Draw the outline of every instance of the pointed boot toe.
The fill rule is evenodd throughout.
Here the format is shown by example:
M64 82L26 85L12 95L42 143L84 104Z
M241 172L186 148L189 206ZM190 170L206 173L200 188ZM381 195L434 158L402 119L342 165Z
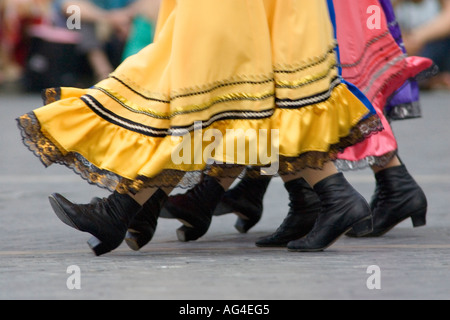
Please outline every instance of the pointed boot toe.
M292 251L307 252L322 251L326 249L336 242L341 236L352 230L358 235L361 236L372 232L373 228L372 214L368 203L347 181L342 173L338 173L322 180L313 187L322 202L322 208L312 230L303 238L288 243L288 250Z
M97 256L107 253L115 249L122 243L125 236L128 225L132 219L142 207L129 196L115 192L107 198L103 199L98 198L93 200L88 204L76 204L71 202L59 194L52 194L49 198L50 203L55 213L60 220L67 225L83 232L87 232L94 236L88 242L89 246Z

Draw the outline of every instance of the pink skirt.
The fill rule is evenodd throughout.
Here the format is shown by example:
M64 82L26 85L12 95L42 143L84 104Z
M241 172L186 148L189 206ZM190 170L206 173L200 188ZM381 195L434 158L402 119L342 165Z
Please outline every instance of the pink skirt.
M385 166L397 153L397 143L391 127L385 116L384 109L389 99L404 83L431 68L434 64L430 59L419 57L407 57L390 32L385 14L378 0L333 0L336 14L336 25L337 39L339 44L342 75L345 80L357 86L370 100L382 121L385 130L372 136L360 143L348 148L339 156L338 166L341 170L363 168L369 165Z

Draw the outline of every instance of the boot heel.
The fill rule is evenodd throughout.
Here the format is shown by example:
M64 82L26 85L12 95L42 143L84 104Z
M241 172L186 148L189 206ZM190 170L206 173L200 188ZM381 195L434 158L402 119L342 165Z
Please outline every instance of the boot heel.
M251 226L249 226L249 220L244 220L243 218L239 217L238 218L236 222L234 227L238 232L243 234L247 233Z
M257 224L260 219L244 219L243 216L238 215L238 218L234 226L236 230L240 233L244 234L246 233Z
M141 248L138 243L140 234L139 232L136 232L128 230L126 235L125 237L125 241L129 248L133 250L134 251L139 251Z
M107 245L103 242L95 237L91 237L87 242L92 251L94 252L96 256L99 256L107 253L111 251L110 246Z
M203 236L205 232L201 232L196 228L192 228L185 226L183 226L176 230L177 237L179 241L183 242L194 241L198 239Z
M372 217L368 217L354 224L352 227L353 234L358 237L360 237L368 234L372 232L373 230L373 222Z
M427 209L425 208L411 215L411 217L412 223L414 228L421 227L426 225L426 217Z

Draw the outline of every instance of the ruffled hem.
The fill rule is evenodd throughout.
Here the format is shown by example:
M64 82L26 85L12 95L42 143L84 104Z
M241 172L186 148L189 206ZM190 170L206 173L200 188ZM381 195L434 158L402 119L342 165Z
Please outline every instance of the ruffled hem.
M421 105L419 101L411 101L413 102L399 104L394 106L388 110L387 109L385 114L387 119L391 121L395 121L413 119L422 117Z
M419 82L430 78L433 77L439 73L439 68L436 64L432 63L434 64L429 68L425 70L424 70L415 76L414 79Z
M73 152L63 153L63 148L44 133L35 114L31 112L17 119L18 127L21 132L23 144L47 167L55 163L66 166L90 184L112 191L117 191L121 193L136 193L143 189L153 187L171 187L190 188L200 182L204 174L219 178L239 178L248 173L253 176L263 174L266 167L249 166L229 164L220 164L208 165L202 170L188 171L172 170L168 169L164 170L155 177L138 176L134 179L129 179L107 170L99 168L93 164L79 153ZM352 129L349 135L340 139L339 143L332 145L328 152L307 152L295 157L280 157L278 175L294 174L306 168L321 169L325 163L336 160L338 154L348 147L362 141L383 129L380 120L377 116L372 116L363 120Z
M384 113L388 120L391 121L405 120L417 118L422 118L421 106L419 100L402 103L387 107L384 109ZM410 78L404 84L408 85L412 82L419 82L430 78L438 74L439 70L437 65L433 64L432 66L421 72L414 77ZM402 87L388 99L388 104L395 96L403 87ZM416 90L419 90L418 85Z
M317 169L322 169L325 164L330 161L337 161L339 155L347 148L357 144L369 138L373 135L383 130L383 127L378 116L372 116L361 121L353 128L348 136L340 139L339 143L332 145L328 152L307 152L297 157L280 157L280 165L279 174L282 175L295 174L306 168Z
M397 150L388 153L381 156L370 156L358 161L353 161L341 159L336 159L335 164L339 171L350 171L363 170L373 166L381 167L385 167L397 154Z

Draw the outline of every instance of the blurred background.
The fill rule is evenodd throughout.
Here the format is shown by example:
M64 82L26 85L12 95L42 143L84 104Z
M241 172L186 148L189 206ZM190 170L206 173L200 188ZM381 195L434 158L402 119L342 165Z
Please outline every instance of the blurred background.
M51 87L88 87L100 80L105 78L125 59L152 42L159 6L159 0L0 0L0 92L39 92L43 89Z
M127 57L135 53L152 42L160 0L0 0L0 92L39 92L43 89L56 86L87 87L106 77ZM405 45L409 54L429 57L434 60L441 70L440 74L431 80L421 83L422 90L450 90L450 0L392 0L404 35Z

